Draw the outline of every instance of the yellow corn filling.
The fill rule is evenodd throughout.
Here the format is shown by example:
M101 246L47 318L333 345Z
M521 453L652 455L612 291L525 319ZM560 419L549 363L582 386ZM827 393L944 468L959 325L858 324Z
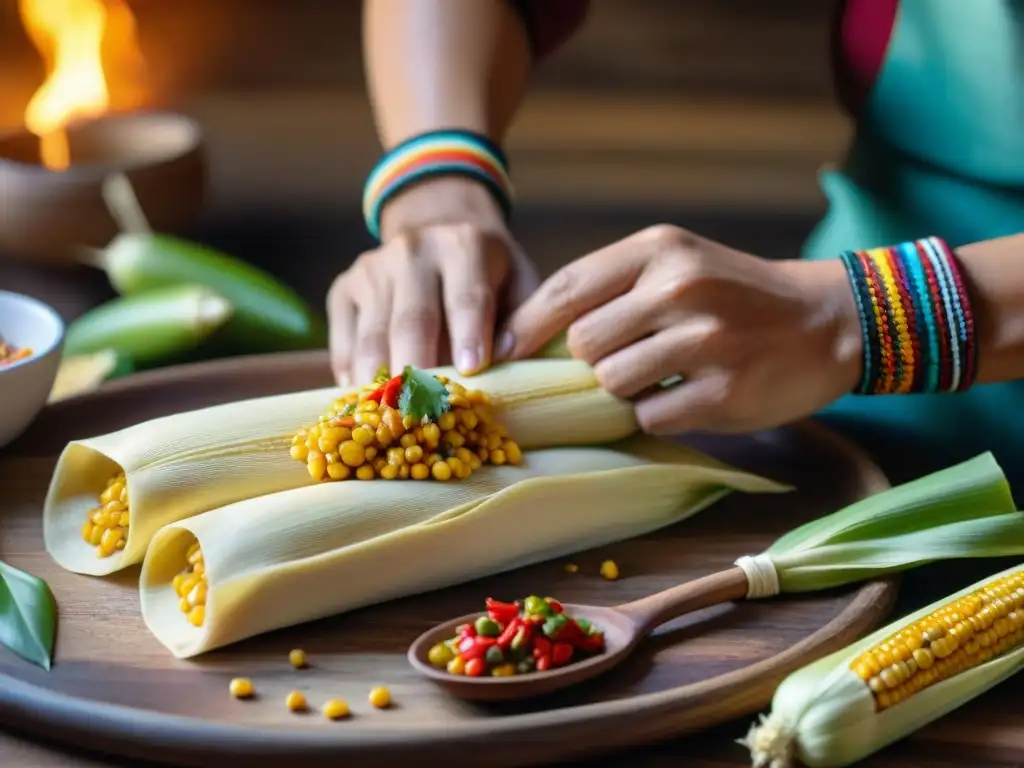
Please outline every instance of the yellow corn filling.
M1024 571L1019 571L994 581L911 624L859 656L849 667L870 687L878 711L892 707L923 689L987 661L1020 645L1024 638Z
M108 557L124 549L128 534L129 522L129 502L125 474L122 471L108 480L106 487L99 497L99 505L90 510L82 527L81 534L84 541L95 548L99 557Z
M185 568L173 578L172 585L179 599L179 608L193 626L201 627L205 620L205 610L208 587L208 582L203 555L199 542L194 542L187 551L186 558L187 563Z
M438 377L449 393L449 409L434 422L402 415L398 409L367 398L380 384L370 385L335 402L331 410L312 428L300 430L292 439L291 458L305 463L310 474L317 481L345 480L402 479L446 481L468 477L483 464L521 464L523 452L495 420L490 399L485 393L468 389L443 377Z

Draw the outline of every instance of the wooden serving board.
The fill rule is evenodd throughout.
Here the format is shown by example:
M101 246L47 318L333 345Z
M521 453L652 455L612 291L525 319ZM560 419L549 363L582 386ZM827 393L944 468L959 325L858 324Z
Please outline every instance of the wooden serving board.
M564 559L254 638L188 662L176 660L147 630L138 611L138 566L107 580L62 571L44 552L39 511L57 454L68 440L108 432L149 418L232 400L329 385L329 370L323 353L301 353L199 364L129 377L96 393L48 407L25 437L0 455L0 558L49 581L61 615L53 670L45 672L0 649L0 723L66 744L171 764L221 768L234 758L248 765L332 766L353 757L377 766L413 762L428 765L526 765L584 756L673 736L749 714L767 705L777 684L788 672L847 644L880 624L896 598L896 582L887 580L829 592L720 606L673 622L648 639L625 665L590 683L538 703L485 707L454 701L414 674L404 658L408 644L427 628L447 618L478 610L487 595L510 600L531 593L554 595L569 602L615 605L731 565L738 556L760 552L784 531L888 487L884 475L854 447L819 426L808 424L754 436L693 439L691 444L737 466L796 485L796 493L759 496L736 494L672 528L573 557L580 570L567 574ZM318 713L318 706L329 697L345 697L354 712L350 721L329 722ZM251 702L229 698L228 681L237 675L253 679L259 696ZM288 712L283 699L292 689L304 690L314 710L302 716ZM373 685L389 686L395 706L375 712L366 701ZM312 667L297 672L288 665L288 651L298 646L307 651ZM622 577L611 583L597 574L603 558L615 559Z

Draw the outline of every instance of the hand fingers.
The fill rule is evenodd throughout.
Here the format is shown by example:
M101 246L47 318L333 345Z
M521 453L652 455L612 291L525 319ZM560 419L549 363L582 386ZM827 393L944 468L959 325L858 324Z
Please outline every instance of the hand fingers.
M695 355L705 337L701 328L690 325L680 325L664 330L617 351L595 363L595 374L604 389L616 396L625 399L634 397L664 380L676 376L688 376L697 372L694 361Z
M441 272L443 302L455 367L464 375L471 375L485 369L491 360L496 308L496 292L507 273L507 262L487 250L502 246L473 231L465 230L452 233L452 237L433 244L435 261Z
M723 408L729 397L729 385L727 375L721 371L709 371L666 389L660 390L637 402L635 408L637 419L644 432L654 435L669 435L698 430L731 431L729 427L730 421Z
M390 325L391 303L391 292L386 285L376 285L370 280L361 285L357 301L358 318L356 324L354 374L358 383L368 383L373 379L380 367L388 363L389 341L388 334Z
M423 259L403 256L403 262L395 272L393 299L390 322L390 371L397 375L406 364L426 369L439 365L439 339L442 322L440 299L440 280L432 265Z
M648 297L642 295L639 291L633 290L586 314L569 326L567 337L567 346L573 357L594 365L603 358L643 338L655 330L654 306Z
M582 257L557 271L541 285L536 292L519 307L507 324L501 343L501 349L508 357L519 358L530 355L582 315L630 290L641 273L649 250L643 241L634 236Z
M353 355L356 327L356 308L347 291L344 283L337 281L330 291L327 304L330 331L329 336L330 359L332 371L339 386L344 387L351 386L353 379Z

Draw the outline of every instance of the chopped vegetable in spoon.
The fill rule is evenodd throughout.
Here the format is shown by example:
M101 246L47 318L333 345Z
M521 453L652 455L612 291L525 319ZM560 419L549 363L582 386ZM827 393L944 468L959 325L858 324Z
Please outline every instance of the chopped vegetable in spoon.
M6 341L0 335L0 367L9 365L32 356L33 352L29 347L19 348Z
M531 596L514 603L503 603L490 598L486 600L487 613L470 623L458 626L456 636L432 647L428 654L429 664L452 674L474 677L486 676L503 677L545 671L605 651L604 634L585 619L572 617L565 612L561 603L553 598Z

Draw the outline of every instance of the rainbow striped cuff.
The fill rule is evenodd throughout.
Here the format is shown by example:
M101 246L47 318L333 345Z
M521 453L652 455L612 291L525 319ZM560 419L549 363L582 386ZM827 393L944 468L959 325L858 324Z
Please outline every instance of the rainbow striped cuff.
M439 176L465 176L484 183L508 216L511 210L512 188L506 157L500 148L488 138L474 132L458 130L440 130L419 135L399 144L382 158L370 174L365 184L363 198L363 214L368 229L375 238L380 239L380 214L388 200L406 187L423 179Z
M856 391L860 394L897 394L955 392L967 390L973 383L977 367L977 344L973 314L961 271L953 250L939 237L930 237L898 245L843 253L841 257L849 278L861 320L864 350L862 379Z

